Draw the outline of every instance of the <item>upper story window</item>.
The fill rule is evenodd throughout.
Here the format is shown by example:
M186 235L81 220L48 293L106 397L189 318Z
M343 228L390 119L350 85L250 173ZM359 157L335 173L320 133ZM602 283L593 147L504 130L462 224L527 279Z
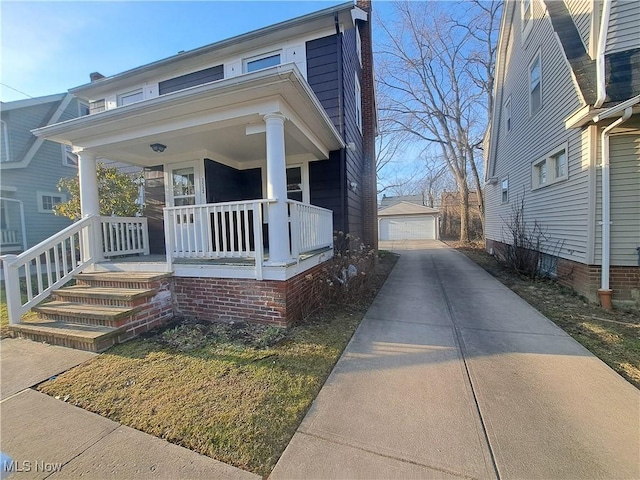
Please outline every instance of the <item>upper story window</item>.
M362 124L362 100L360 83L356 73L355 80L355 95L356 115L356 119L357 125L361 133L363 129Z
M78 102L78 113L80 117L85 116L90 114L90 109L89 105L83 102Z
M0 162L10 162L9 149L9 145L8 132L7 125L5 121L0 120Z
M278 52L271 52L263 55L250 58L244 61L244 69L245 73L248 73L281 64L281 52L277 51Z
M536 189L568 179L568 171L567 154L568 148L566 143L555 149L543 158L539 159L532 164L532 188Z
M70 145L62 145L63 157L63 165L70 167L78 167L78 154L74 153Z
M512 114L511 101L511 97L510 95L504 105L505 127L506 132L510 132L512 129Z
M362 49L361 38L359 30L357 26L356 26L355 30L356 42L356 49L358 58L360 62L360 65L362 65Z
M533 0L521 0L521 20L522 40L524 41L528 36L532 28L533 20Z
M106 107L106 103L105 99L99 99L101 100L94 101L90 103L90 112L91 114L98 113L105 111Z
M532 116L539 111L542 105L542 90L541 59L540 52L538 52L529 66L529 85L530 115Z
M502 203L507 203L509 199L508 190L508 178L506 178L502 180L501 185L501 199Z
M118 106L124 106L136 102L143 100L143 92L141 88L139 89L133 90L123 94L118 95L117 100Z

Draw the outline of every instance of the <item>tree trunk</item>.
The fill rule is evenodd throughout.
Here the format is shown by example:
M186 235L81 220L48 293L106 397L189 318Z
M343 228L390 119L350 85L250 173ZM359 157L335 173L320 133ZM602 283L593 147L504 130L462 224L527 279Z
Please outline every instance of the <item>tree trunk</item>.
M469 190L466 181L460 181L460 241L464 243L469 243L470 239L469 232Z

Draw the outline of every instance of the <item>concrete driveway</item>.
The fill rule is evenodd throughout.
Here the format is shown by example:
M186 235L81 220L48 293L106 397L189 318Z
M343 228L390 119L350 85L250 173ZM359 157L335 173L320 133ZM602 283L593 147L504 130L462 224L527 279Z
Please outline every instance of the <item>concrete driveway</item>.
M546 479L569 478L640 478L640 392L507 288L461 254L439 242L413 242L404 249L397 264L273 472L270 478L509 478ZM380 247L397 249L398 244Z

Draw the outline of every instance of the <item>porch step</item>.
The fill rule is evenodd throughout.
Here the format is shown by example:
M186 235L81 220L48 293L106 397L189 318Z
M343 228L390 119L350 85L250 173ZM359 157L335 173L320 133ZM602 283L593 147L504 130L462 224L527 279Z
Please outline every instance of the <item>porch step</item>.
M52 291L54 299L74 303L79 303L110 306L133 307L138 305L144 303L147 298L156 294L158 289L140 289L105 287L98 287L86 285L76 285Z
M94 272L92 273L81 273L74 276L78 285L98 287L134 289L148 289L157 288L162 281L169 279L173 275L170 273L146 272Z
M74 324L65 322L46 320L39 322L33 322L10 325L9 329L13 336L50 344L99 353L106 350L117 343L118 335L122 333L125 328L116 328L104 326Z
M117 306L95 305L62 301L52 301L33 308L33 311L37 312L41 318L49 320L82 325L97 326L120 327L127 323L131 318L139 309L139 307L127 307Z

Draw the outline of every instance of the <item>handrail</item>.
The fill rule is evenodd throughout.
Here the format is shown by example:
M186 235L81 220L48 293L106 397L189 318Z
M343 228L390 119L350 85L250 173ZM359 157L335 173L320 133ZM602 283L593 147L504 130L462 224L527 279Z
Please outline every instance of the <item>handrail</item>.
M21 315L45 298L55 289L63 285L72 279L73 275L95 262L97 257L91 254L94 249L90 247L89 243L93 237L97 216L91 216L84 218L22 253L18 255L6 255L2 257L9 318L11 324L20 323ZM35 285L32 285L32 266L37 276ZM20 287L20 277L25 277L25 286Z

